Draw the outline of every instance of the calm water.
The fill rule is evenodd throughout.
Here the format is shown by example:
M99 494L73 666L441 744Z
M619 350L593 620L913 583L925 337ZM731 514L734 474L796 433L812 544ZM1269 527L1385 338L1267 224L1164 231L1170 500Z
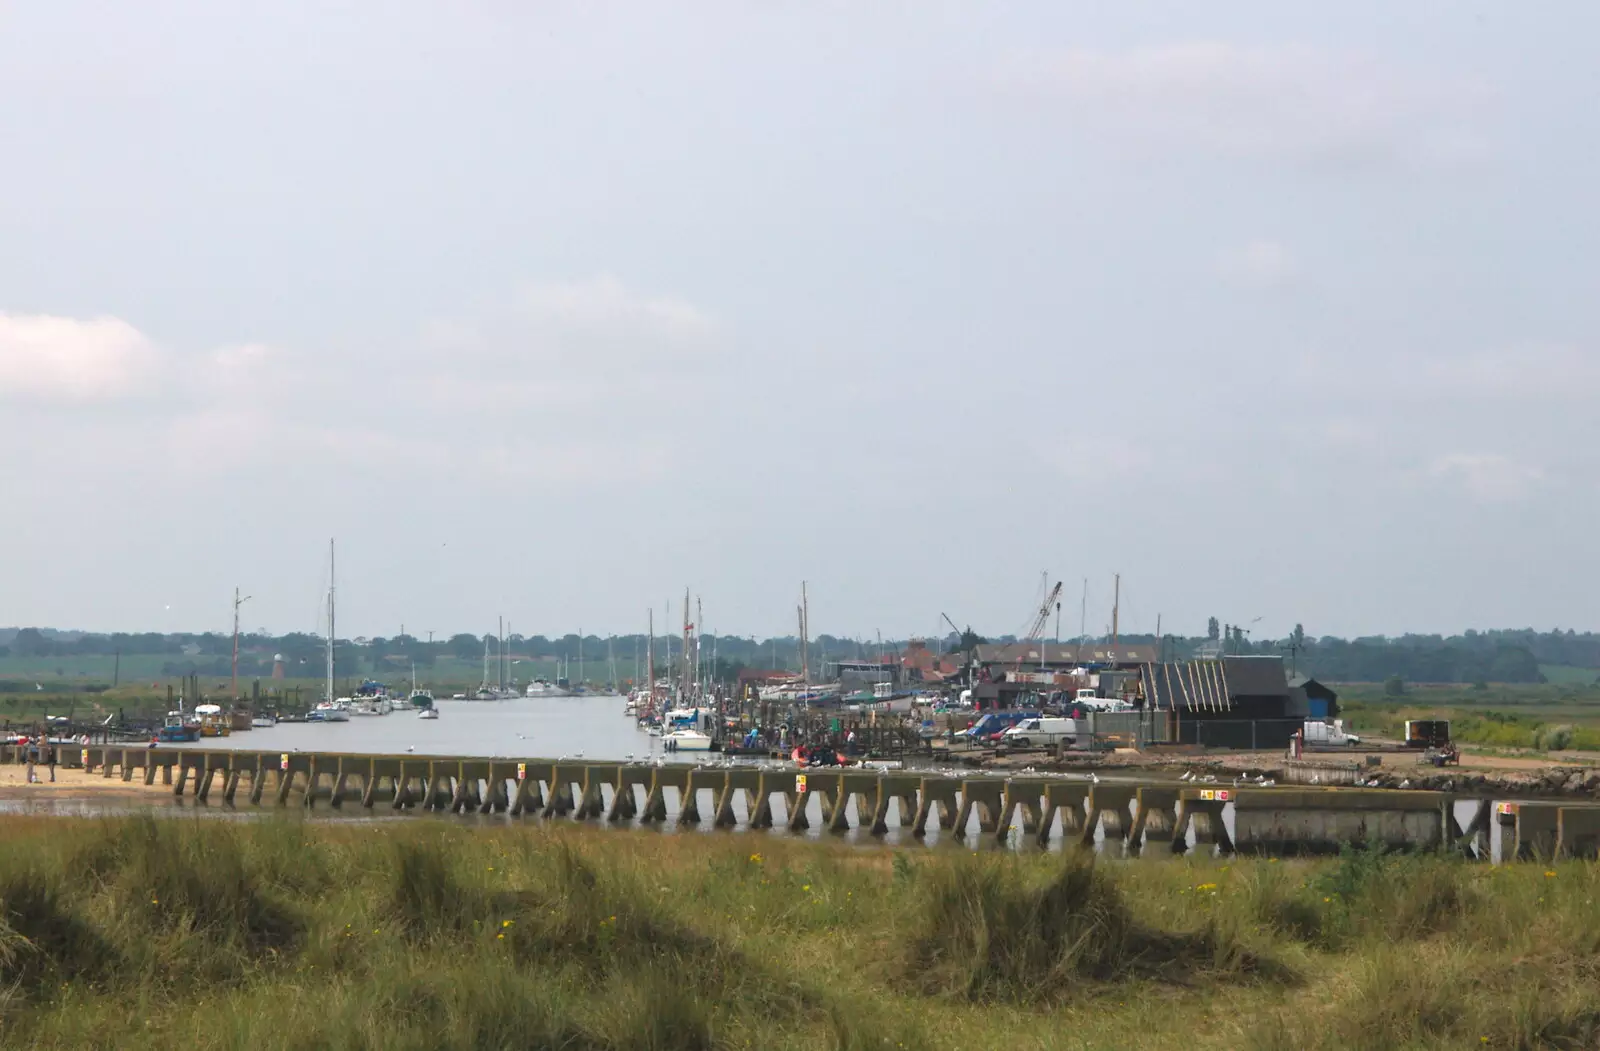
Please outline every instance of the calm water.
M623 713L624 698L614 696L581 698L531 698L502 701L436 701L441 718L425 721L404 707L387 716L354 716L346 723L293 723L241 732L222 739L208 739L202 746L258 751L314 751L492 757L557 758L567 756L602 761L648 758L661 755L660 740L637 728L635 720Z

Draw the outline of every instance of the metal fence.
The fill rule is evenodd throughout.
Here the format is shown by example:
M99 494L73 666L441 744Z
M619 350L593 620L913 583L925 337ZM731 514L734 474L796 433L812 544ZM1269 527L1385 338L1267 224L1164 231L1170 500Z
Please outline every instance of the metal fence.
M1173 721L1167 711L1137 711L1122 713L1093 713L1088 718L1090 747L1101 749L1169 744L1240 750L1269 750L1286 749L1293 733L1303 728L1304 720L1299 718L1273 719L1200 719L1181 716Z

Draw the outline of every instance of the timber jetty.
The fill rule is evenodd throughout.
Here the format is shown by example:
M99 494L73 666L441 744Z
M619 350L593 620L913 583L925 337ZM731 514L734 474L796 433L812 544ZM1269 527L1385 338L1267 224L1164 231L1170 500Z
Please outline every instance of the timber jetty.
M916 772L616 763L537 759L93 746L62 750L62 765L149 785L171 785L172 795L225 806L366 808L631 823L848 832L884 835L893 826L920 840L931 830L960 839L972 834L1002 841L1099 845L1102 849L1153 855L1198 851L1295 855L1334 852L1349 844L1379 844L1397 849L1458 850L1479 858L1545 858L1600 855L1600 805L1595 802L1504 800L1463 793L1339 787L1200 785L1088 775L952 776ZM22 749L0 745L0 761L19 762Z

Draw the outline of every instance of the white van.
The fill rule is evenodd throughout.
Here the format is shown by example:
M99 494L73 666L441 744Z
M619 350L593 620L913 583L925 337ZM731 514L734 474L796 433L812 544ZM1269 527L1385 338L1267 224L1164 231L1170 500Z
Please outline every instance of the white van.
M1005 744L1021 747L1053 745L1059 742L1074 743L1077 731L1074 719L1045 716L1025 719L1003 733L1003 740Z
M1344 731L1342 719L1330 722L1321 720L1309 720L1304 723L1303 740L1307 746L1357 747L1360 743L1360 736Z

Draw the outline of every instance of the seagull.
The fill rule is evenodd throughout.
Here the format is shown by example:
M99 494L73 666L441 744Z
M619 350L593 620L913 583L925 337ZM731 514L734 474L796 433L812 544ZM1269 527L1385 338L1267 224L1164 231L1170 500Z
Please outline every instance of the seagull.
M1313 775L1309 782L1309 784L1315 785L1320 784L1320 775Z
M414 744L413 746L407 746L407 752L412 754L415 750Z
M1275 780L1271 779L1267 779L1260 782L1260 787L1271 787L1275 786Z
M1209 784L1214 783L1218 780L1216 776L1208 774L1201 778L1201 782Z
M1411 787L1411 781L1408 779L1404 779L1398 787L1402 789L1407 789Z
M1099 783L1101 779L1099 778L1097 774L1091 771L1089 775L1089 780L1093 783Z
M1233 787L1238 788L1243 782L1244 784L1244 779L1239 777L1235 777L1232 782Z
M1178 780L1186 782L1193 780L1196 777L1192 771L1186 771Z

